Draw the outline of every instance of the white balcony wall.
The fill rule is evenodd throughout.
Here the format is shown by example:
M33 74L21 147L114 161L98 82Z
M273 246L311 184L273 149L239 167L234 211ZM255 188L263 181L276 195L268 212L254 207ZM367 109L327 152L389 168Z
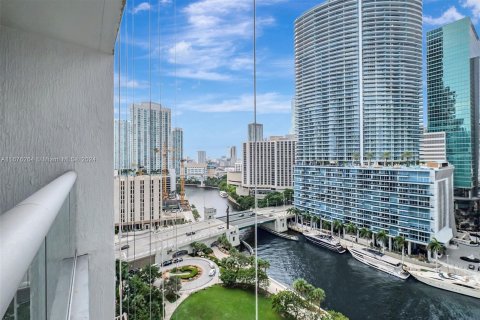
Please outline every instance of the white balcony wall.
M68 170L77 171L78 178L72 194L70 205L75 215L75 233L78 255L89 254L89 293L90 319L114 319L114 282L113 213L113 121L113 54L58 40L16 28L0 26L0 213L7 211L37 190ZM9 157L26 157L21 159ZM65 244L58 243L59 248Z

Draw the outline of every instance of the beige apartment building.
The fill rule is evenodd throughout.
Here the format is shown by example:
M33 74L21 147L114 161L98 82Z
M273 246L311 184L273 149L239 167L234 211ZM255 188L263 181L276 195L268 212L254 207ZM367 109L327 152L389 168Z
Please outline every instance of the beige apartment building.
M121 223L124 229L147 229L151 227L156 227L184 222L184 214L180 210L177 200L165 200L163 206L164 210L162 212L161 205L162 191L163 189L161 175L143 175L139 176L114 176L114 215L115 227L117 230ZM167 190L171 190L170 182L170 178L167 178Z

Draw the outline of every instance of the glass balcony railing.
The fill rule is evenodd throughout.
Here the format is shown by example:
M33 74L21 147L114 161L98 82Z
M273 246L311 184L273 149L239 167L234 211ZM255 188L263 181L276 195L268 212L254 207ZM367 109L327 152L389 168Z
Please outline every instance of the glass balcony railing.
M0 277L0 299L1 315L3 320L15 320L67 319L70 307L70 296L75 253L75 217L73 207L73 195L70 191L76 179L76 173L68 172L56 179L10 210L0 216L0 268L1 272Z

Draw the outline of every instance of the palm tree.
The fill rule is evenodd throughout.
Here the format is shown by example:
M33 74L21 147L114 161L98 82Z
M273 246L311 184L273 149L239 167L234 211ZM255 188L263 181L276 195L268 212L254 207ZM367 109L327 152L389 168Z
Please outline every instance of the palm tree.
M322 226L320 227L324 227L326 230L330 230L331 226L331 223L328 221L322 220Z
M401 249L402 255L402 263L403 265L404 257L404 252L405 238L402 236L398 236L394 238L395 247L399 249Z
M309 295L308 300L312 303L318 305L319 309L321 307L321 303L325 300L326 296L324 290L320 288L316 288L309 292Z
M374 153L372 152L367 152L365 155L365 157L368 161L368 166L370 166L371 161L374 157Z
M343 230L344 224L339 220L334 220L333 224L334 228L334 230L337 230L340 237L341 233L342 228Z
M370 231L369 230L365 228L361 228L360 231L360 237L364 238L368 238L371 237Z
M404 158L406 161L407 167L409 164L409 159L413 157L413 153L410 151L405 151L404 153L403 151L402 158Z
M293 289L297 292L302 296L304 296L308 289L308 286L309 284L305 279L301 278L297 278L293 283Z
M385 247L385 242L388 238L388 235L386 231L382 230L378 232L376 236L377 237L377 241L381 242L383 247L384 245Z
M436 263L436 269L438 266L438 253L440 253L444 252L445 249L441 243L435 238L433 238L428 245L427 248L434 253L435 253Z
M354 163L358 161L360 158L360 154L359 152L355 152L352 154L352 158L354 161Z
M346 228L347 233L352 234L353 234L357 231L357 227L351 222L350 222L345 226Z
M385 159L385 164L383 165L387 166L388 164L388 159L392 158L391 157L391 153L389 152L384 152L383 155L383 159Z

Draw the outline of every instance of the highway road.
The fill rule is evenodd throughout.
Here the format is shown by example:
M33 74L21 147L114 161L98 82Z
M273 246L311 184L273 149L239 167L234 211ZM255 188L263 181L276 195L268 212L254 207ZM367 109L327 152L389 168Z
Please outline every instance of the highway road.
M151 234L147 231L142 231L135 235L131 232L120 240L116 239L115 244L116 259L122 251L122 259L129 261L154 254L156 250L167 249L171 249L174 253L178 247L194 241L198 241L215 236L219 236L225 232L226 224L219 219L210 220L173 226L166 228L161 228L158 230L153 230ZM121 246L129 245L129 249L120 250ZM191 232L196 234L186 235Z

